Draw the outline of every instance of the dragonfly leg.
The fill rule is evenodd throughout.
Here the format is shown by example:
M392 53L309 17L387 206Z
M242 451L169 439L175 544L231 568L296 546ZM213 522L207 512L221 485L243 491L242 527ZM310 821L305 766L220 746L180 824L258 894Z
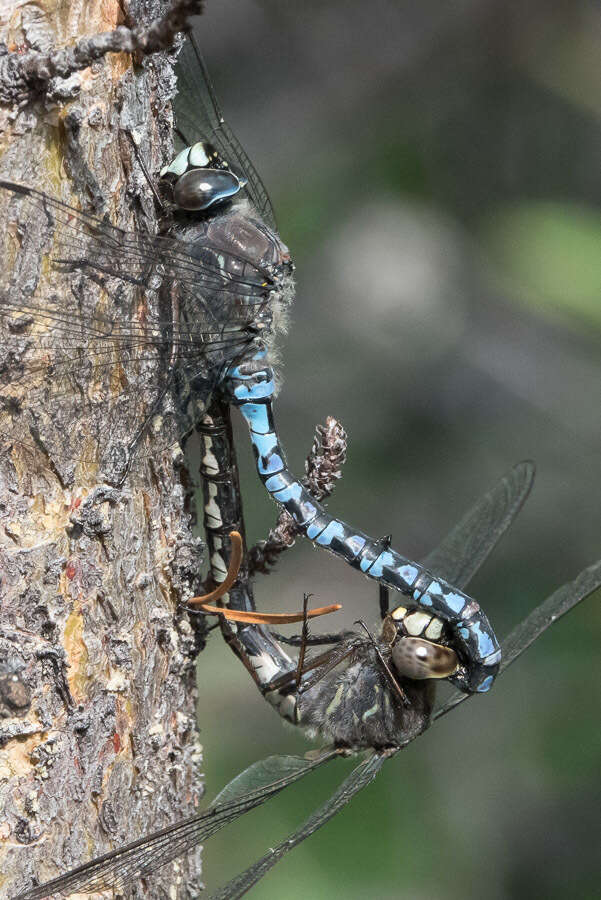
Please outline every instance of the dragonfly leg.
M294 693L301 695L320 681L327 674L356 651L358 647L365 643L363 639L359 638L353 633L352 637L335 647L304 662L302 670L303 682ZM278 690L283 691L293 688L296 682L297 671L295 670L284 674L272 680L266 687L268 691ZM307 676L310 671L313 675Z
M308 607L308 602L310 598L310 594L305 593L303 599L303 618L301 634L301 641L297 663L296 676L296 685L297 691L300 686L302 676L305 657L307 646L307 642L309 635L309 630L307 613Z
M289 512L303 534L319 546L338 556L371 578L412 598L414 603L448 623L461 659L461 665L451 679L461 690L483 692L489 689L498 671L501 655L497 639L485 614L474 600L442 579L392 549L388 538L375 539L332 516L306 489L287 467L274 423L273 406L275 380L265 349L259 349L250 357L230 368L225 375L223 386L231 402L238 407L248 425L259 475L270 495Z
M371 644L379 660L381 666L386 675L393 690L396 694L403 706L409 707L410 703L397 678L387 663L379 647L377 642L366 625L362 620L358 620L355 624L360 624L366 633Z
M306 641L307 646L315 646L335 644L347 639L354 633L350 631L346 630L335 633L324 633L317 635L309 635ZM302 640L302 635L296 635L288 636L272 631L272 636L280 642L293 646L299 647Z
M390 608L389 591L388 587L386 585L379 583L379 602L381 619L384 620L388 613Z

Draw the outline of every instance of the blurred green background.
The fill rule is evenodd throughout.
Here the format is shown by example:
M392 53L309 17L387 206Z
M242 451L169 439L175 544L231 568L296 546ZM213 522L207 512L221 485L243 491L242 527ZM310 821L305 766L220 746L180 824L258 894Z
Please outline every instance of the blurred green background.
M395 548L417 560L436 544L476 497L517 460L533 457L539 470L534 493L511 533L471 587L501 636L551 591L601 555L601 79L601 9L595 2L395 0L304 2L225 0L208 3L199 34L226 115L262 173L273 198L281 232L296 261L298 290L289 335L282 341L283 379L277 418L292 469L300 474L315 424L334 414L349 431L349 459L330 509L373 535L392 533ZM599 897L601 630L598 598L591 599L550 632L499 682L493 693L463 706L397 757L341 815L282 862L252 893L258 898L410 898L414 900ZM304 752L311 747L302 734L283 726L215 631L198 663L199 712L208 798L238 771L269 753ZM341 763L318 774L214 838L205 849L205 883L213 889L275 844L334 789L350 766ZM377 589L340 562L302 542L255 588L262 609L299 609L304 591L314 592L316 604L343 602L336 625L349 626L358 615L377 620ZM250 542L265 537L276 513L257 480L244 428L237 430Z

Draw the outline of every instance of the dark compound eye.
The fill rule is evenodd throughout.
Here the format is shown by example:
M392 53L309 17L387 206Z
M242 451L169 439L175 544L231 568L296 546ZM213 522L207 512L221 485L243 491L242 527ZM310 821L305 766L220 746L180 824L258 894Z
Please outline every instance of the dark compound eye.
M229 199L239 192L241 188L240 180L232 172L214 169L193 169L179 178L174 188L174 200L179 208L190 211L199 211L207 209L215 204Z
M451 648L414 637L401 637L394 645L392 649L392 659L398 673L407 677L417 680L433 678L446 678L453 674L458 666L458 658L456 654Z

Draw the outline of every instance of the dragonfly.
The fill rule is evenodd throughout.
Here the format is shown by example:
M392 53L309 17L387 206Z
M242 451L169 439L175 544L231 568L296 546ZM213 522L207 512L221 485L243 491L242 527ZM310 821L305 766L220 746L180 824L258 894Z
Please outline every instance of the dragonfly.
M232 537L243 544L244 526L243 503L236 476L237 466L228 405L214 403L200 425L205 534L213 581L222 584L228 607L221 624L224 638L251 675L266 700L287 720L321 736L336 747L352 749L387 748L418 734L430 717L434 695L433 680L453 677L460 662L451 631L440 618L407 601L391 610L388 590L380 585L380 610L383 629L377 641L363 624L364 633L346 632L309 639L307 618L305 614L298 661L293 661L281 645L287 639L251 622L236 621L236 612L245 618L256 612L248 566L240 577L238 561L232 567ZM516 513L529 492L535 470L530 463L515 470L516 487L508 476L502 484ZM305 659L309 643L332 643L332 648L314 658ZM309 595L305 596L304 609L306 613Z
M0 430L7 452L18 442L46 452L64 484L76 478L75 461L91 459L107 482L121 485L137 453L156 453L156 433L173 437L192 432L216 394L238 409L247 424L259 476L271 498L287 511L305 537L367 576L407 597L411 602L444 622L457 648L458 664L450 680L464 692L486 692L499 670L501 654L497 639L483 608L442 573L410 560L393 549L387 537L376 539L330 514L289 470L275 424L273 346L295 292L290 252L277 233L272 206L260 177L224 119L199 49L192 38L184 49L178 72L177 133L186 145L161 172L161 184L168 197L168 212L159 235L124 230L36 189L0 180L0 202L4 199L9 223L7 255L14 263L0 279L0 356L4 373L0 391ZM48 271L46 252L64 281L40 289L41 274Z
M334 658L304 661L300 671L283 661L279 686L272 676L269 688L262 680L263 667L253 667L255 680L266 694L278 691L293 697L298 725L312 719L316 732L330 741L322 750L304 757L271 756L252 765L230 781L205 810L99 857L47 883L22 892L13 900L38 900L60 893L124 888L135 882L150 884L153 872L194 848L222 828L327 763L351 754L363 753L363 758L328 800L292 834L212 896L212 900L230 900L244 895L287 853L326 823L375 778L385 762L472 695L457 690L442 706L432 713L433 687L431 678L413 668L410 675L403 674L403 655L394 654L395 643L414 638L411 615L423 615L416 607L396 616L379 597L383 623L381 636L372 640L357 633L364 645L355 645L355 656L337 659L334 668L329 665ZM477 572L520 511L533 483L534 471L531 463L520 463L482 496L426 560L464 587ZM505 671L547 628L601 586L601 560L555 592L522 621L504 641L501 671ZM237 632L238 645L250 660L257 647L265 654L264 626L246 626ZM337 703L324 707L323 697L330 698L334 672L340 695ZM444 624L440 622L440 645L453 653L452 636L444 637ZM397 732L392 737L386 730L393 704ZM280 714L289 719L290 704L273 703ZM211 439L214 450L218 424L213 417ZM269 649L280 646L278 639L271 633ZM417 638L433 645L433 634ZM348 632L341 634L338 644L349 640ZM393 690L390 673L402 691ZM374 703L376 683L381 696ZM281 646L279 660L288 658ZM397 635L390 635L391 618ZM422 632L427 635L428 627L422 621ZM300 651L308 639L302 635ZM314 684L304 691L308 678ZM425 662L436 664L435 655ZM322 697L311 694L317 688Z

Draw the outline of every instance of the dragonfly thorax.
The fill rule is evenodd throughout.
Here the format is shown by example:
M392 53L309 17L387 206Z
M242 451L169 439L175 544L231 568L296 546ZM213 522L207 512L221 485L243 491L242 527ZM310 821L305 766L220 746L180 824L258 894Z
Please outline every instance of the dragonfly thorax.
M200 141L180 151L170 164L161 170L161 179L171 186L173 200L176 206L182 210L202 212L210 209L219 204L230 200L239 193L246 183L232 172L227 161L221 157L213 145L206 141Z

